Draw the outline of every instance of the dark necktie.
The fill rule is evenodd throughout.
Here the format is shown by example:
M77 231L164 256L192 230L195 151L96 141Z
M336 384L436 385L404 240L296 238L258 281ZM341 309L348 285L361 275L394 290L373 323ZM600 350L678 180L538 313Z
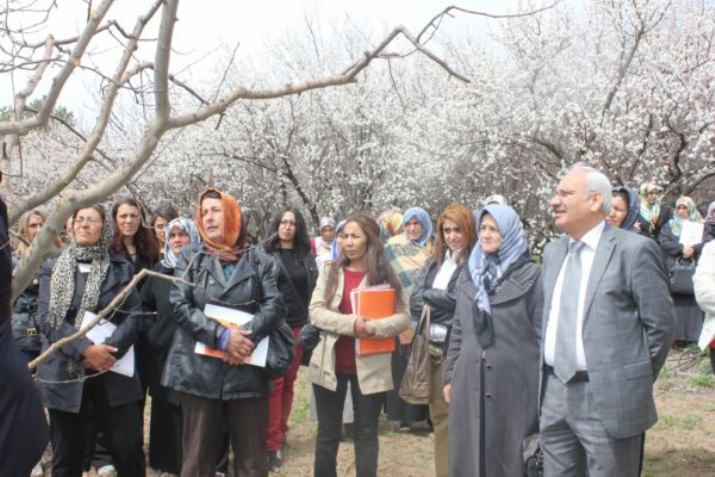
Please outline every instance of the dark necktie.
M575 241L570 244L570 252L568 256L562 283L562 290L559 310L554 363L554 373L563 383L567 383L575 374L577 369L576 347L577 338L577 316L581 277L581 253L584 243Z

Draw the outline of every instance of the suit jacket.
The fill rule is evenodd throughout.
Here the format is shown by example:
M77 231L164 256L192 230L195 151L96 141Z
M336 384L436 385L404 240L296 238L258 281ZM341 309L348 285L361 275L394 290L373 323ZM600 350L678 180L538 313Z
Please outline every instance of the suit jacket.
M674 310L662 256L656 242L637 234L612 227L606 224L596 250L587 286L584 309L583 341L589 379L594 398L594 414L600 418L608 434L614 438L623 438L639 434L654 424L657 419L652 387L669 351L674 325ZM569 237L565 236L549 244L544 251L544 317L541 336L545 336L553 292L562 265L566 256ZM543 362L545 340L541 338L541 354Z

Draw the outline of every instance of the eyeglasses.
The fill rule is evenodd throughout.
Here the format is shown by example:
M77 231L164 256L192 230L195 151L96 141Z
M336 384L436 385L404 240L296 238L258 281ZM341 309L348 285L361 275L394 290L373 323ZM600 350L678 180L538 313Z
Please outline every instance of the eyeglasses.
M92 225L101 223L101 219L99 219L91 217L80 217L75 219L74 220L74 224L77 225L81 225L85 223Z

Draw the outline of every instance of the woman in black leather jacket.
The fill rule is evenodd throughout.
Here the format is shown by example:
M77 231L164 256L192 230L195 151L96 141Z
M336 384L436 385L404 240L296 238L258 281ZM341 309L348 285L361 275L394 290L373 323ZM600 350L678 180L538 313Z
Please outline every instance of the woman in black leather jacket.
M434 433L435 476L446 477L448 473L448 406L443 394L443 364L456 305L456 284L470 251L476 240L475 224L473 215L469 208L460 204L452 204L444 210L437 220L437 233L434 257L428 261L411 297L410 309L413 320L420 320L425 306L430 306L430 326L427 331L430 339L430 353L432 362L431 389L429 407Z
M162 384L179 392L184 430L182 476L213 476L221 448L223 424L227 424L235 457L234 463L235 475L248 476L267 476L267 464L265 446L268 406L269 380L263 368L247 364L255 345L279 326L284 315L284 305L277 287L272 259L254 248L246 249L246 232L241 220L241 210L235 198L210 188L200 195L196 221L203 243L199 248L185 247L175 267L175 275L186 281L171 288L170 297L178 327L165 367ZM221 323L205 315L203 310L210 304L254 315L252 319L240 327ZM199 342L220 352L218 357L196 353L196 346Z

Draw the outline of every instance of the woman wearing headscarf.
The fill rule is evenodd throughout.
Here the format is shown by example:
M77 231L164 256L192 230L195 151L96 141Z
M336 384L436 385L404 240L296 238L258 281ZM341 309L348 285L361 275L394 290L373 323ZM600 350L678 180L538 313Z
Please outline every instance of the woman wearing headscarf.
M686 261L697 262L703 246L702 237L700 242L693 244L682 244L680 241L683 225L687 222L703 223L703 219L698 211L695 203L690 197L682 196L676 202L675 213L670 221L662 228L659 238L660 245L665 255L667 269L670 271L678 261ZM673 339L674 344L680 345L697 342L702 326L703 314L696 302L693 294L672 293L676 315L676 321Z
M430 326L428 331L431 363L431 390L429 402L430 416L434 431L434 446L435 476L440 477L447 477L449 460L448 407L443 391L444 359L447 350L456 304L456 285L465 263L476 240L476 230L474 218L470 209L460 204L452 204L441 213L437 221L437 234L434 257L428 262L415 288L410 300L410 308L413 322L417 322L421 317L425 306L430 307Z
M320 236L314 237L311 241L311 251L316 260L318 267L321 268L324 263L330 259L331 255L331 249L335 236L335 221L332 217L327 216L320 218L319 227Z
M614 187L612 191L611 210L606 220L613 226L638 233L647 225L639 221L640 207L640 201L637 194L632 189L625 187Z
M406 298L409 300L418 278L428 260L432 256L433 246L433 225L428 213L422 207L411 207L404 212L403 217L404 225L403 232L389 239L385 247L385 254L392 268L402 284ZM387 393L386 408L388 420L397 423L402 427L411 427L414 423L428 420L428 406L414 405L407 403L400 398L397 391L392 391ZM395 383L395 389L398 389L406 368L409 354L409 346L412 336L412 329L408 330L400 336L399 344L392 356L392 372Z
M660 203L659 196L661 192L661 188L655 184L651 183L643 183L640 188L640 206L639 221L642 225L641 232L645 235L657 240L663 227L671 218L674 212L667 206Z
M303 349L299 342L299 335L302 328L308 321L308 307L318 274L316 263L310 251L310 240L303 215L296 208L287 208L275 217L270 229L272 235L265 245L265 251L274 259L278 290L282 295L286 311L285 320L292 330L295 341L294 355L292 363L284 375L272 381L272 388L269 400L268 425L266 447L268 454L268 464L270 472L277 472L282 466L282 450L287 439L288 421L293 404L294 386L302 359Z
M706 243L712 240L715 240L715 200L708 205L707 214L705 218L704 235L703 243Z
M177 393L160 384L162 372L166 363L169 350L178 326L169 296L173 282L150 275L141 291L142 302L145 311L154 315L149 328L145 334L150 350L148 368L148 385L151 398L151 419L149 443L149 466L158 471L179 474L181 467L181 441L182 437L181 414ZM191 219L180 217L170 221L163 229L165 235L163 257L154 267L154 271L165 275L172 276L182 250L187 247L199 248L201 240L197 227Z
M197 249L192 248L182 253L175 266L175 275L186 282L172 284L170 300L178 327L165 365L162 384L179 392L184 434L182 443L183 455L181 477L214 477L216 463L221 454L222 426L227 425L234 454L234 476L267 476L267 462L265 449L270 383L264 369L246 363L257 344L279 326L285 313L283 302L276 283L272 259L255 248L247 249L247 234L239 204L231 195L211 188L200 195L195 219L203 244ZM253 315L252 319L240 327L223 324L206 316L203 310L210 304L241 311ZM195 353L197 342L224 352L221 358Z
M39 368L40 383L51 422L53 457L53 476L81 476L88 435L95 432L94 422L105 435L107 446L119 475L144 475L144 460L141 431L142 417L137 403L142 399L141 387L136 373L131 377L109 370L118 359L122 358L136 339L141 323L140 301L136 291L132 290L125 301L107 319L117 327L103 343L94 342L85 336L51 355ZM47 346L78 331L86 312L96 313L105 308L130 281L133 274L132 265L122 256L108 252L107 248L112 232L112 224L101 205L78 209L73 215L73 235L70 243L57 258L48 260L43 267L40 285L39 314L42 330Z
M364 214L355 214L347 220L344 230L343 252L338 261L328 263L320 274L310 305L310 319L312 324L323 331L310 361L309 376L312 382L318 416L318 431L316 441L314 472L315 477L335 477L337 473L337 454L340 440L343 408L348 382L351 389L355 414L355 467L357 477L373 477L377 475L379 445L378 436L378 419L383 406L385 393L393 387L390 366L390 355L385 353L363 356L357 355L355 338L392 338L409 326L409 318L400 283L385 258L382 242L379 237L379 228L372 218ZM386 284L396 292L395 313L387 317L369 321L355 313L350 297L352 290Z
M539 336L543 303L540 268L531 261L520 218L512 208L504 205L490 205L479 211L477 223L479 242L472 250L467 265L458 282L456 313L452 326L445 366L445 398L449 405L449 475L453 477L468 476L508 477L525 475L523 447L527 438L538 436Z
M399 209L393 208L394 209L389 209L379 214L377 218L377 222L380 229L380 236L384 244L390 239L403 232L404 220L403 214L401 213Z

